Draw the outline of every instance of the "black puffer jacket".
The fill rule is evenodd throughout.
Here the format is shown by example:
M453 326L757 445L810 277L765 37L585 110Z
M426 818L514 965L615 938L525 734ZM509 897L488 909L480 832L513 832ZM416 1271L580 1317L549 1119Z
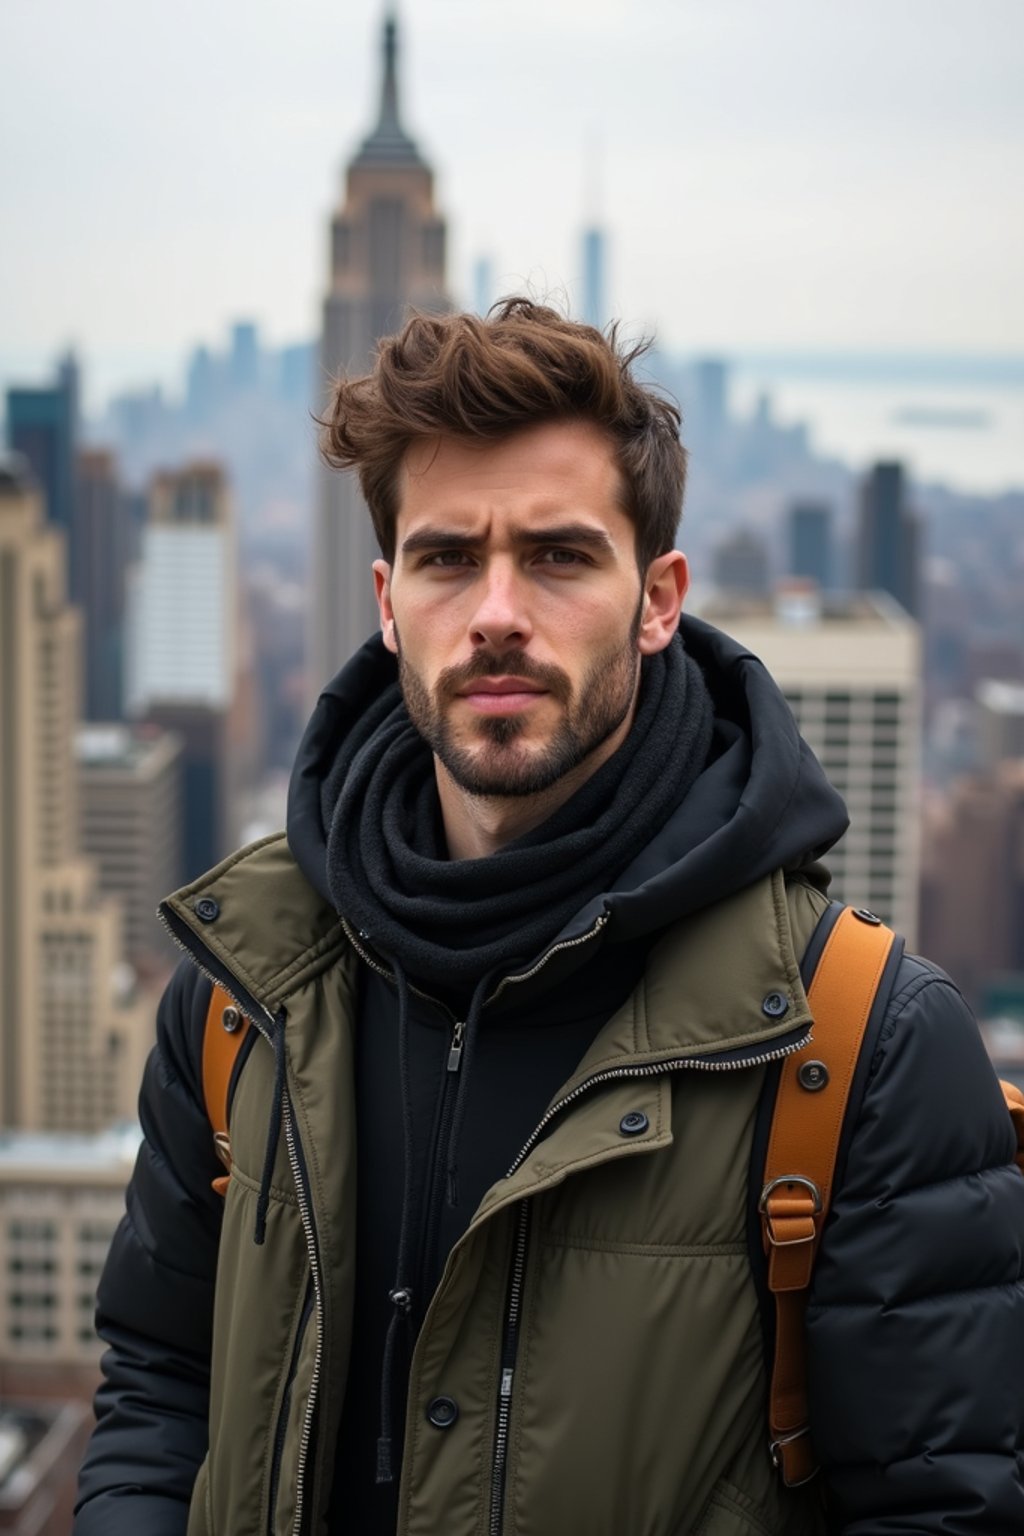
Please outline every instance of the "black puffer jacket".
M830 1527L844 1536L987 1536L1024 1530L1024 1181L1013 1165L1014 1136L974 1022L954 986L934 968L908 957L900 962L886 1011L864 1059L832 1213L816 1273L809 1319L811 1416L830 1495ZM100 1293L100 1329L110 1346L97 1408L99 1423L83 1470L76 1536L181 1533L195 1471L205 1450L211 1308L220 1208L209 1181L218 1171L202 1106L199 1057L209 986L186 961L166 994L140 1104L145 1140ZM670 904L715 900L772 868L800 866L842 831L842 816L763 669L740 648L701 626L684 626L688 645L698 648L720 711L720 753L659 844L637 854L633 884L604 898L625 942L680 915ZM359 705L359 677L380 664L375 654L358 658L329 693L329 714ZM293 849L315 885L309 822L289 830ZM474 1088L486 1093L488 1062L482 1050ZM361 1117L381 1108L359 1103Z

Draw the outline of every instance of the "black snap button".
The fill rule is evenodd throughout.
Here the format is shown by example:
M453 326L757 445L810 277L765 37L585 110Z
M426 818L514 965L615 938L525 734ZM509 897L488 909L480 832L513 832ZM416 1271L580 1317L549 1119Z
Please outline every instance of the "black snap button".
M867 924L875 926L881 925L881 920L876 914L865 908L853 909L853 915L861 921Z
M222 1025L225 1031L229 1033L233 1033L237 1031L242 1022L242 1016L239 1010L233 1006L224 1007L222 1014Z
M428 1421L435 1427L439 1429L449 1429L454 1425L459 1415L459 1409L457 1403L448 1396L439 1396L432 1400L427 1407L426 1414Z
M194 903L194 910L198 918L205 923L213 922L219 916L220 908L218 902L210 897L201 897Z
M798 1081L803 1088L810 1092L817 1092L826 1086L829 1080L829 1073L824 1063L817 1061L808 1061L801 1066L798 1072Z
M762 1010L765 1015L771 1018L781 1018L789 1010L789 1000L782 994L778 992L771 992L763 999Z
M640 1111L634 1111L626 1114L620 1121L620 1132L626 1135L639 1135L648 1129L649 1123L647 1115Z

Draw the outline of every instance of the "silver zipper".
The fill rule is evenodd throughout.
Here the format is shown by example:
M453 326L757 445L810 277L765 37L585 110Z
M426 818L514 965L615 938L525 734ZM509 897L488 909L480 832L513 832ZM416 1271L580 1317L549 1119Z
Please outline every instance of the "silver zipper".
M583 934L573 939L560 942L548 949L528 971L502 978L494 992L486 999L485 1006L489 1005L499 998L506 986L517 984L531 979L545 966L552 956L561 951L574 948L588 942L609 922L609 913L603 912L596 920L592 927Z
M491 1491L490 1536L500 1536L502 1523L505 1475L515 1367L503 1365L500 1380L498 1414L492 1470ZM509 1338L517 1328L524 1280L529 1212L529 1202L524 1199L520 1204L517 1225L513 1265L504 1339Z
M323 1339L322 1310L323 1301L313 1222L306 1197L297 1154L295 1132L289 1099L285 1094L283 1121L287 1152L295 1187L314 1287L315 1314L317 1338L313 1367L300 1441L296 1480L296 1512L292 1530L293 1536L300 1536L304 1489L303 1485L312 1427L312 1419L322 1363L322 1343ZM251 1017L250 1011L229 988L210 971L176 933L159 907L156 914L172 939L214 986L220 986L244 1016ZM259 1020L254 1018L252 1022L269 1045L274 1046L271 1034ZM274 1017L263 1003L259 1005L267 1019L274 1025Z
M515 1173L552 1120L566 1107L596 1086L612 1080L648 1078L676 1070L734 1071L782 1060L811 1043L813 1036L808 1032L799 1040L786 1046L730 1062L717 1062L703 1058L680 1058L632 1068L607 1069L585 1080L548 1110L509 1169L506 1179ZM489 1536L502 1536L505 1469L515 1368L502 1363L499 1389L498 1414L492 1464ZM517 1330L525 1270L529 1198L520 1201L512 1276L503 1337L507 1338Z
M460 1068L464 1041L465 1021L455 1021L447 1061L447 1073L457 1073Z
M323 1336L322 1316L323 1307L319 1265L311 1213L307 1202L297 1154L295 1132L290 1103L286 1093L283 1109L283 1118L287 1151L296 1189L299 1208L305 1236L314 1289L317 1336L313 1366L300 1439L296 1477L296 1507L292 1530L294 1536L300 1536L304 1497L304 1480L311 1436L313 1418L322 1365Z
M595 1086L613 1080L631 1078L645 1078L676 1070L695 1070L717 1072L740 1070L781 1060L810 1044L814 1036L809 1032L797 1041L786 1046L733 1061L716 1061L698 1057L671 1059L637 1067L608 1069L587 1079L549 1108L510 1167L505 1177L512 1177L552 1120L567 1106Z
M393 971L389 970L372 957L362 945L347 919L341 917L342 928L355 951L368 967L394 986L398 985ZM447 1014L452 1021L456 1023L455 1016L450 1008L438 999L423 991L410 982L406 982L410 991Z

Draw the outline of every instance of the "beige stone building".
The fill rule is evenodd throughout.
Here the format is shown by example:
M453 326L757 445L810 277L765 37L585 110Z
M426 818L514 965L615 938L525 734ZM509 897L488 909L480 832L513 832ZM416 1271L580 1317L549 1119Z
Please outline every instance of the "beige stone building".
M326 408L331 380L341 372L363 374L370 368L375 341L400 327L410 306L433 312L450 307L445 288L446 227L434 204L434 174L401 124L398 103L396 22L390 18L384 24L382 85L378 123L347 168L344 198L331 223L330 278L324 305L321 353L322 405ZM378 625L370 564L379 553L354 474L323 471L314 527L310 621L307 655L308 685L312 698Z
M132 1113L139 1066L151 1032L123 965L120 906L98 892L94 867L79 854L77 789L72 744L80 697L80 623L65 594L65 550L62 536L44 522L38 495L17 467L0 466L0 978L0 1127L95 1130L114 1117Z
M128 1122L96 1136L12 1133L0 1136L0 1358L5 1364L49 1368L93 1364L103 1348L94 1330L95 1288L114 1232L124 1212L124 1193L141 1137L137 1125Z
M862 594L849 598L824 598L814 583L793 581L781 587L773 599L758 600L708 592L696 596L691 609L744 644L763 661L788 699L801 731L848 805L851 821L848 832L826 858L833 875L832 895L841 900L872 909L914 944L917 936L920 853L920 720L921 654L919 626L885 593Z
M134 968L147 974L166 964L177 951L155 915L158 903L181 883L183 745L180 736L151 725L89 724L78 728L75 739L83 851L95 861L101 890L118 898L123 910L125 955Z

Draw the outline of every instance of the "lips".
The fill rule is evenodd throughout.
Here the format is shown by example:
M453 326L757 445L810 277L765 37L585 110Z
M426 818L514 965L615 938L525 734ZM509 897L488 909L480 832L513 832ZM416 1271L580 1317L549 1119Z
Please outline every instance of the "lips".
M512 676L480 677L465 685L458 692L458 696L471 708L483 714L504 714L513 713L527 708L548 692L543 686L529 679Z
M459 691L461 696L469 696L478 694L499 695L539 694L547 691L542 685L524 678L514 677L481 677L474 680Z

